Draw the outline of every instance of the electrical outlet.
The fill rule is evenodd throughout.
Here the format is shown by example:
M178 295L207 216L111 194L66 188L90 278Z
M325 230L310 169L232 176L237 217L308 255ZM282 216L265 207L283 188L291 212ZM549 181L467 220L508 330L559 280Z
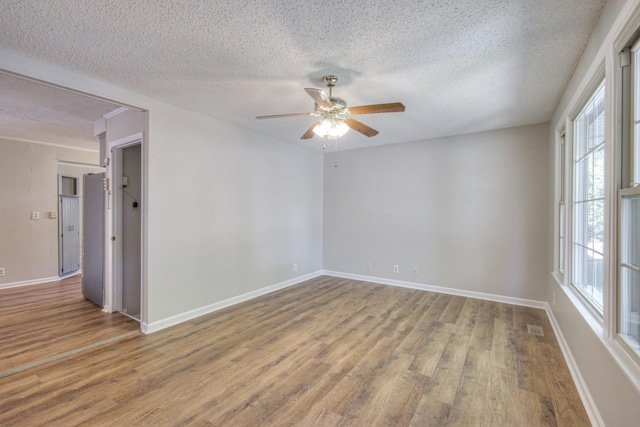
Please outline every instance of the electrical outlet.
M367 263L367 268L368 270L372 270L372 263L370 262Z
M6 273L6 271L4 267L1 267L0 270L0 277L4 277Z
M39 220L40 218L40 213L38 212L32 212L31 215L31 219L34 220Z
M298 269L298 264L296 263L294 263L293 268L294 271L297 271Z
M417 276L418 274L418 269L419 268L415 267L413 269L413 275Z
M398 265L394 265L393 268L393 272L395 273L399 273L399 267Z

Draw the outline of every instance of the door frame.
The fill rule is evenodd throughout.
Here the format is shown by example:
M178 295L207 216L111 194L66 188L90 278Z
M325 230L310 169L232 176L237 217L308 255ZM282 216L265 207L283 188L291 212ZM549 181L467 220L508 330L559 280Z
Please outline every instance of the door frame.
M140 289L140 323L144 326L147 322L147 216L146 157L146 146L144 142L145 132L139 132L107 143L107 155L108 163L106 167L105 242L105 302L104 311L111 312L122 310L122 245L121 231L122 227L122 217L120 213L123 207L121 191L113 191L122 186L122 149L137 145L141 146L141 187L142 191L140 204L141 228L140 240L141 244Z

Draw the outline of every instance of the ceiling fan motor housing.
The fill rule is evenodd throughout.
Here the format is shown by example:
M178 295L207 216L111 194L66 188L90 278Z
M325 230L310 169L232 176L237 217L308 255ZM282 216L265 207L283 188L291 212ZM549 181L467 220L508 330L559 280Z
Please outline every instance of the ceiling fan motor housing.
M330 97L329 99L333 107L331 109L327 109L318 105L317 103L314 103L314 109L315 113L325 117L327 114L331 114L335 115L340 114L348 114L347 103L342 98L336 97Z

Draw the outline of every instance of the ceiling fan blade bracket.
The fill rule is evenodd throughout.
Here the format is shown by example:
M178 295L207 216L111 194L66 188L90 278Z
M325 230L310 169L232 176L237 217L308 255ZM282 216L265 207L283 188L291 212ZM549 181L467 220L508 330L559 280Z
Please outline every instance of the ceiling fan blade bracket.
M314 88L305 88L305 90L312 98L316 103L319 106L326 109L330 109L333 108L333 104L331 103L330 99L323 90Z

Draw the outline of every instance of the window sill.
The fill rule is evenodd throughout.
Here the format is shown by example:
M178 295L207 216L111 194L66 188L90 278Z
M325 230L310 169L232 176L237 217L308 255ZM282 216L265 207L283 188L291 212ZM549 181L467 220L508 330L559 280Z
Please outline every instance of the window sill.
M557 284L562 287L564 286L564 275L558 271L552 271L552 276L556 281Z
M600 314L579 294L577 290L574 290L572 286L561 283L560 287L564 292L575 307L592 329L598 336L603 338L605 337L603 324L603 320Z
M605 335L602 318L584 301L571 286L563 284L555 273L552 274L559 286L566 295L577 310L612 357L617 365L622 370L634 387L637 392L640 393L640 366L632 356L630 355L619 341L620 337L614 337L610 338Z

